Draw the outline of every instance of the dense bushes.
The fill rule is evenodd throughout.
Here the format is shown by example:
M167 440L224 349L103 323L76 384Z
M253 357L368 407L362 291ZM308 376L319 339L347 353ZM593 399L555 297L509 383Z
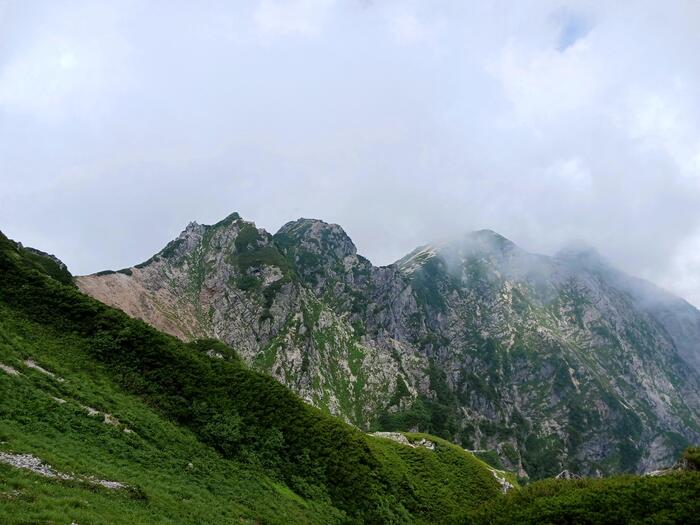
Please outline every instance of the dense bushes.
M700 471L700 447L691 447L686 450L682 456L682 460L685 468L689 470Z
M476 512L470 513L464 518L464 523L505 524L540 524L544 523L569 524L678 523L697 523L700 510L700 473L678 472L670 475L655 477L621 476L601 479L561 480L550 479L537 482L521 490L490 502Z

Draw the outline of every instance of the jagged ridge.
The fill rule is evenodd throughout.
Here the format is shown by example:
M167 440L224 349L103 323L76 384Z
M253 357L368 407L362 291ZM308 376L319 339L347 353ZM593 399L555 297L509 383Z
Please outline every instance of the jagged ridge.
M235 214L212 226L192 224L154 258L123 273L79 277L80 289L185 340L203 336L217 337L236 348L248 363L273 375L311 403L366 429L431 431L469 448L495 449L506 466L538 478L567 468L584 473L650 470L668 463L687 443L700 440L700 380L697 373L700 314L688 304L617 272L590 252L570 250L553 257L529 254L495 232L483 230L442 245L421 247L390 267L376 267L360 255L341 227L308 218L287 223L273 236Z

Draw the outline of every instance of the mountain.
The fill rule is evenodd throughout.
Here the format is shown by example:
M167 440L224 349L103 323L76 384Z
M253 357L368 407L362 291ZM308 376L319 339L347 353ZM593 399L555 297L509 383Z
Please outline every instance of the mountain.
M0 522L10 525L32 523L188 524L247 523L456 523L692 523L699 512L700 449L688 449L675 467L644 476L621 476L599 479L577 479L569 473L520 488L512 474L489 467L470 452L432 435L409 433L366 434L306 404L270 376L250 370L232 349L215 340L179 341L86 296L73 287L66 268L57 259L10 241L0 233Z
M185 524L246 523L459 523L466 512L500 495L507 473L498 473L467 451L433 436L405 434L397 442L368 435L312 407L269 376L248 369L231 349L213 339L184 343L100 303L53 277L63 275L55 261L22 248L0 234L0 522L4 524L35 523Z
M186 341L204 337L216 338L233 347L248 365L272 375L310 403L365 430L427 431L484 454L523 476L541 478L566 469L586 475L650 471L669 464L687 444L700 442L700 311L649 283L621 274L590 248L572 247L552 257L529 253L491 230L473 232L446 244L422 246L390 266L377 268L361 255L341 227L308 218L290 222L273 235L234 214L212 226L192 223L153 258L131 268L76 278L80 290Z

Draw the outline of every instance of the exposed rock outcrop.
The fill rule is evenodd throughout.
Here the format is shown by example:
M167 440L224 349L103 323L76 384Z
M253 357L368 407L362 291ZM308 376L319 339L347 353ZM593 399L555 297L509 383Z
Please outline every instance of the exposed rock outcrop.
M420 247L392 266L376 267L362 257L341 227L308 218L287 223L273 236L235 214L212 226L193 223L153 258L132 268L76 278L81 290L184 340L212 336L229 344L250 364L273 375L309 402L366 429L423 430L437 433L465 447L496 450L506 468L539 477L567 469L589 475L617 471L647 471L669 463L686 443L700 441L700 376L695 367L700 360L700 313L687 303L610 267L595 251L569 249L553 257L530 254L495 232L483 230L442 245Z

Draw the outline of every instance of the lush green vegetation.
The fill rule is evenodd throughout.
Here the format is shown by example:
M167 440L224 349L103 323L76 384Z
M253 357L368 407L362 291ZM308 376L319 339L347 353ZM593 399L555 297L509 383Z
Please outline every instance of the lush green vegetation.
M435 451L422 447L410 448L386 439L376 439L369 443L373 452L383 463L391 466L387 473L394 485L399 487L401 499L411 513L424 515L430 522L443 524L460 522L464 514L465 505L470 508L475 508L485 501L492 499L492 487L495 478L483 464L461 448L446 441L427 434L406 433L407 438L412 442L426 439L435 444Z
M229 255L228 262L234 265L238 271L238 276L235 284L244 291L261 292L262 303L264 308L261 320L272 317L269 310L272 305L277 294L283 287L294 279L294 272L288 260L271 241L271 237L267 234L262 235L252 223L241 221L240 230L234 242L235 248L235 253ZM263 266L272 266L278 268L282 274L280 278L264 287L259 275L250 272Z
M499 488L489 470L478 459L446 443L435 452L377 440L309 406L272 378L247 369L230 348L212 340L185 344L92 299L48 276L16 245L0 235L0 362L19 371L19 375L0 374L0 451L35 454L60 471L126 482L132 489L112 491L82 482L50 479L0 464L0 523L70 522L89 523L229 523L237 520L288 523L368 522L373 523L443 522L457 518L459 513L497 495ZM115 416L119 425L105 424L100 416L88 416L85 406ZM25 364L29 358L58 375L52 378ZM210 358L212 351L224 358Z
M234 242L236 253L232 257L231 262L237 265L238 269L242 274L246 274L250 268L256 268L264 265L275 266L280 269L285 277L288 277L291 271L289 262L279 250L270 241L270 236L266 234L266 236L261 235L253 224L241 222L240 230Z
M127 491L112 491L80 482L52 480L0 463L0 523L108 523L113 524L156 523L229 523L240 519L244 522L259 520L283 523L282 516L290 516L289 521L309 522L338 522L343 515L328 503L304 500L255 465L226 460L220 454L200 441L194 433L162 417L137 397L125 393L111 380L109 370L90 359L82 339L73 335L58 337L54 331L17 317L4 306L0 310L0 361L20 371L21 376L0 376L0 450L33 454L62 472L124 482L134 488ZM66 381L60 382L23 365L24 359L30 357ZM112 414L121 426L106 425L100 415L90 417L80 405ZM60 405L53 397L64 400Z
M33 248L26 248L22 250L23 256L23 261L26 266L34 268L48 275L59 282L66 284L72 284L72 276L65 267L58 264L53 260L51 256Z
M682 460L685 464L685 468L689 470L700 471L700 447L693 447L686 449L682 456Z
M671 524L697 523L700 510L700 472L678 472L672 474L656 477L620 476L599 479L561 480L548 479L534 483L521 490L491 501L478 510L464 515L464 523L505 524L618 524L628 523Z

